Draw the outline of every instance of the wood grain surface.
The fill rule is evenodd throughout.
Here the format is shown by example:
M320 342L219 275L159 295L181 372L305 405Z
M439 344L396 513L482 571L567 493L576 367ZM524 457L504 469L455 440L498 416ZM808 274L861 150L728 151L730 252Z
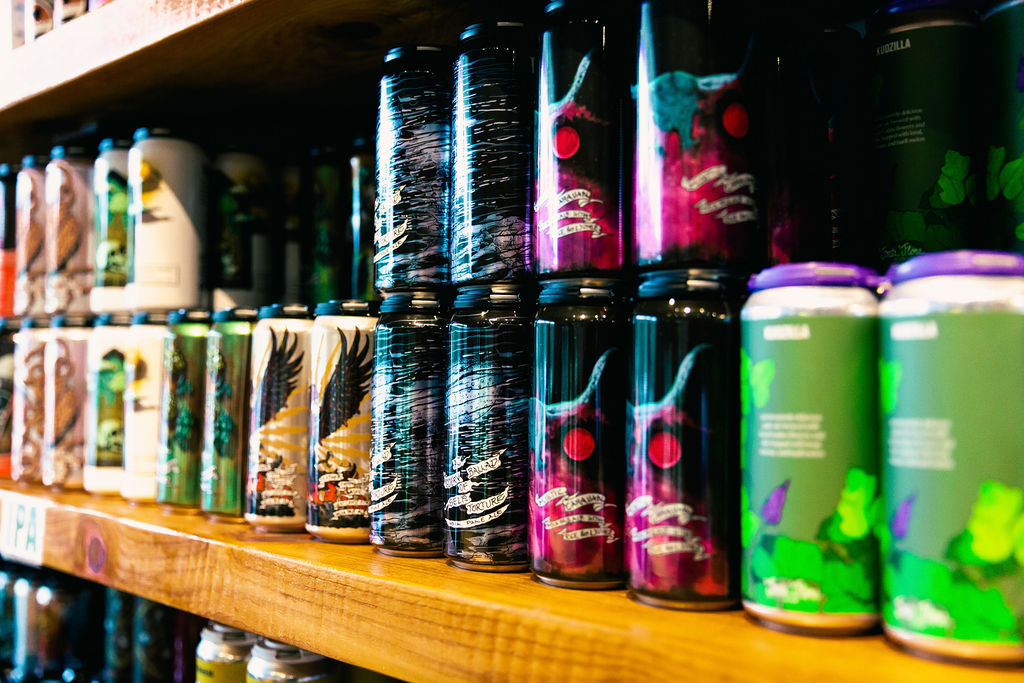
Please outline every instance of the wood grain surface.
M413 681L635 681L675 683L682 681L815 681L969 681L973 683L1006 683L1024 681L1024 672L930 662L901 653L879 636L837 639L803 637L773 632L750 622L741 612L691 613L658 609L634 603L624 591L587 592L551 588L535 582L528 574L498 575L460 571L439 560L383 557L366 546L338 546L318 542L305 535L258 535L242 524L214 523L195 515L168 514L153 506L132 506L118 499L103 499L80 493L56 494L30 489L30 493L53 501L46 518L44 564L248 630L268 635L355 665ZM22 492L7 481L4 489Z

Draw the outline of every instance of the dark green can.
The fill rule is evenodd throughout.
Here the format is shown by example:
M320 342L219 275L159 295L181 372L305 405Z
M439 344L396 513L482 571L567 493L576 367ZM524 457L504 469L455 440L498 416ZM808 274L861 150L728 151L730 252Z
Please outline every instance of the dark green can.
M236 308L215 313L206 346L205 423L200 487L201 491L201 511L212 517L243 520L249 429L251 334L257 318L257 310L249 308Z
M136 598L133 628L133 652L132 683L171 683L175 682L174 669L174 646L176 609L142 598Z
M199 508L200 463L203 445L203 418L205 407L205 379L206 341L210 326L210 314L201 309L183 309L168 315L168 327L163 344L163 381L161 397L161 413L160 434L156 473L157 485L156 503L181 508Z
M928 2L921 0L900 0L888 3L871 18L869 28L871 75L868 86L868 107L872 146L870 174L874 180L872 228L875 232L875 264L884 267L923 253L983 244L985 238L975 230L976 205L980 171L976 163L977 113L975 83L979 80L973 66L977 28L972 3L964 1Z
M133 649L133 628L136 598L131 594L107 587L106 592L106 611L104 623L105 647L104 646L105 658L102 680L106 683L129 683L132 679Z

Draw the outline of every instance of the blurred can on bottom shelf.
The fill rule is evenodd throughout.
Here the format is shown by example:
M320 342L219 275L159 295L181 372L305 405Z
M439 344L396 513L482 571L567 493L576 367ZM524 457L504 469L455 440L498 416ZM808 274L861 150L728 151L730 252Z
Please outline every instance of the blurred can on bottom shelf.
M130 683L132 679L133 650L133 625L135 614L135 596L112 588L106 588L106 611L104 623L105 647L105 667L102 676L104 683Z
M215 622L211 622L202 630L200 642L195 652L196 666L196 683L244 683L246 678L246 670L256 638L253 634Z
M44 440L45 388L44 357L46 343L51 333L49 319L45 317L28 317L22 319L19 332L15 334L14 365L14 386L11 443L11 477L22 484L40 483Z
M70 489L82 489L86 446L87 352L93 321L91 316L76 314L66 314L53 317L44 355L45 392L44 443L41 471L41 480L44 485Z
M246 681L250 683L338 683L340 679L338 663L316 654L305 651L295 647L261 637L252 648L251 657L246 670Z
M86 492L102 494L119 494L121 489L121 474L123 469L125 364L128 350L128 327L132 317L127 314L104 314L97 318L87 346L87 419L86 424L87 440L84 485Z
M170 607L137 596L135 603L135 610L133 624L133 646L132 683L172 683L176 680L174 675L176 610Z
M151 502L156 500L156 470L160 437L161 413L161 393L163 386L163 346L167 328L167 312L152 311L133 314L127 335L128 349L125 371L124 416L124 462L121 484L121 496L132 502Z

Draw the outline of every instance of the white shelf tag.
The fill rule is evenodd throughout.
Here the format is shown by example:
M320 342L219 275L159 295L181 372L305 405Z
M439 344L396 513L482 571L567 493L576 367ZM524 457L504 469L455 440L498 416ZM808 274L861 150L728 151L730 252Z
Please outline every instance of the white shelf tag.
M45 533L46 510L50 503L48 501L3 490L0 494L1 505L0 510L0 555L5 559L40 567L43 560L43 548Z

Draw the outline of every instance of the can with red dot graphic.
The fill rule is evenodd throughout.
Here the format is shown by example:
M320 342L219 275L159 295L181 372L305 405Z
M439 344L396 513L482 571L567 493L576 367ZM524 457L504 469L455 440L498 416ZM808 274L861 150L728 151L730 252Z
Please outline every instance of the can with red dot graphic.
M535 270L542 276L620 270L624 264L623 216L620 205L622 124L621 113L628 93L622 85L628 82L622 70L624 52L619 37L621 22L616 22L609 3L595 3L584 0L557 0L546 7L548 23L541 42L537 136L536 140L537 176L534 229Z
M569 588L599 589L619 587L624 581L623 532L627 374L629 358L629 329L620 280L573 278L544 283L535 324L534 396L531 417L530 559L533 572L544 583Z
M627 470L626 555L632 593L637 600L658 606L688 609L721 609L737 605L740 595L739 458L739 322L741 282L727 272L707 269L669 271L647 274L640 284L633 323L633 365L627 436L630 450Z

